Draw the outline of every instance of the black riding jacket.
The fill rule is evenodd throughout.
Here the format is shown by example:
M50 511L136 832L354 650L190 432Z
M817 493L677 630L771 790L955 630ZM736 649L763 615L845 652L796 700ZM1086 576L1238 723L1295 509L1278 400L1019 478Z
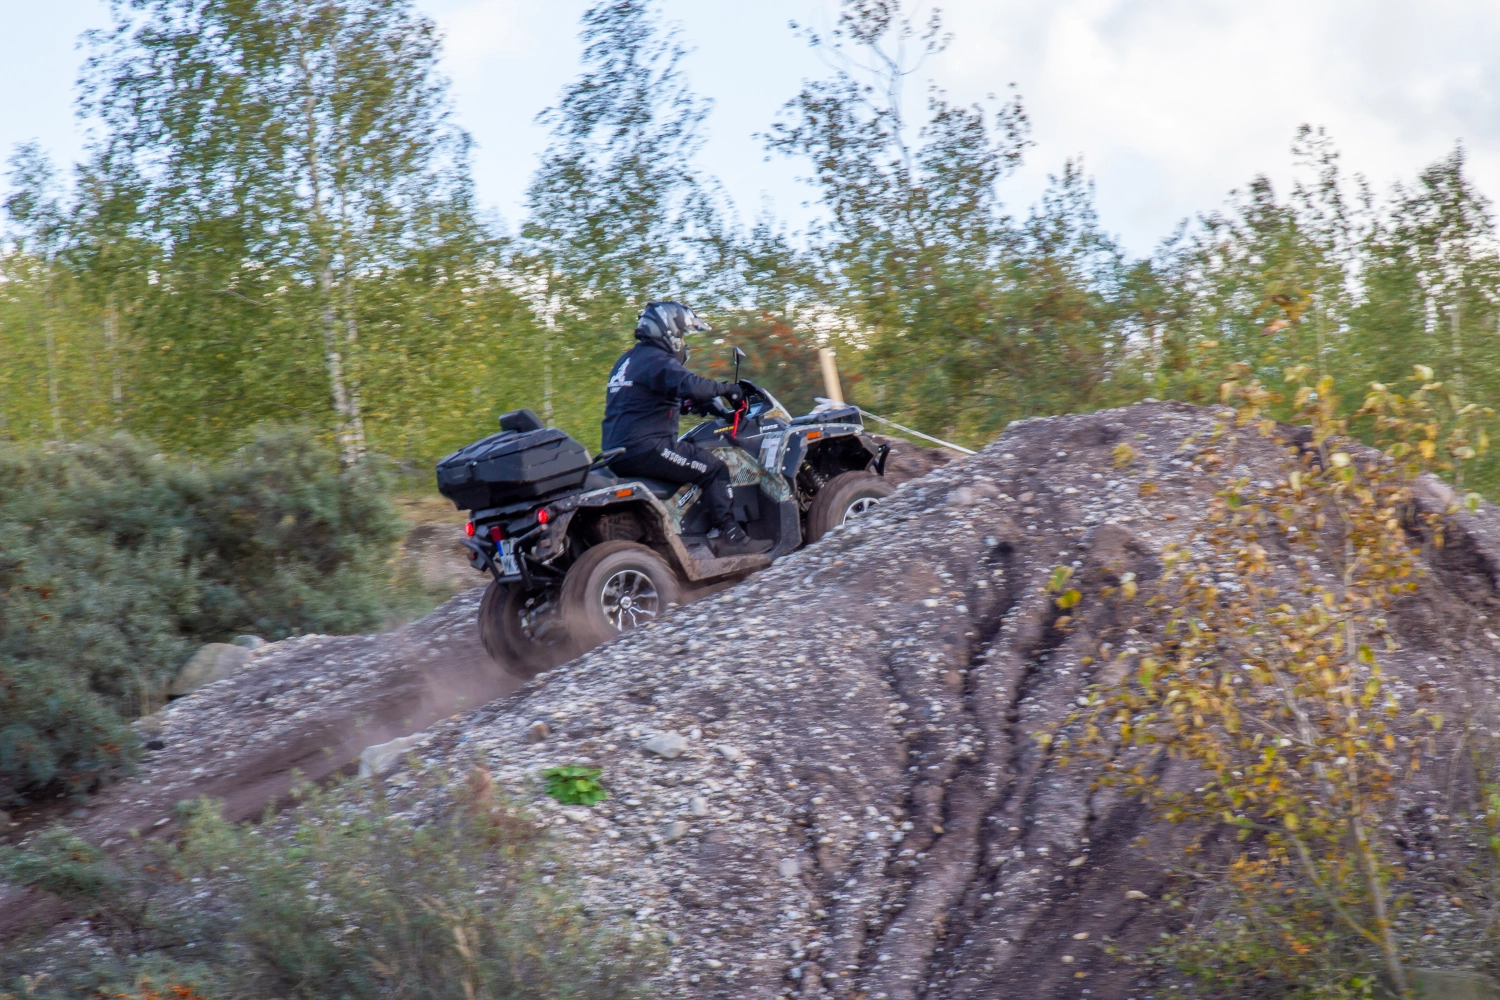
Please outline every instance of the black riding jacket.
M641 341L619 358L612 369L608 384L604 419L602 423L602 451L625 447L627 457L652 449L663 439L676 441L684 399L702 404L731 390L729 385L692 373L667 350L651 342Z

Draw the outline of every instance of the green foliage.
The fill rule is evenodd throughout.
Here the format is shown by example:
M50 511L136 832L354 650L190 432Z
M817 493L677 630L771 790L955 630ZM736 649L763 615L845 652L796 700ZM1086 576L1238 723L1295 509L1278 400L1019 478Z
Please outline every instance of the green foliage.
M655 961L651 946L638 946L578 906L569 871L539 828L512 806L496 798L487 781L473 781L449 799L439 779L429 774L419 783L422 794L445 797L444 813L417 826L370 784L353 782L324 791L300 787L298 808L281 820L268 814L265 827L227 824L209 802L185 808L182 844L138 842L112 858L57 828L26 848L0 851L0 872L10 881L57 895L90 921L98 948L14 949L0 960L0 973L13 983L28 973L43 985L26 996L56 997L135 990L142 978L216 996L318 1000L401 997L429 1000L532 997L607 1000L639 996L638 984Z
M405 526L387 497L385 478L372 462L346 469L310 432L262 427L251 442L220 463L188 464L166 460L147 445L123 434L84 443L36 448L0 445L0 770L0 799L55 786L82 792L132 755L133 738L118 718L152 711L163 703L166 685L197 644L249 632L273 639L304 632L353 632L379 626L405 600L392 586L390 559Z
M178 907L173 877L166 877L176 857L176 850L162 841L142 841L116 856L78 838L61 826L52 826L32 839L25 848L0 847L0 874L9 884L29 887L59 898L78 919L87 920L92 930L116 956L154 950L162 939L191 940L196 930L191 916ZM15 970L0 966L0 971L13 975Z
M649 299L689 298L705 311L720 302L704 302L701 293L715 280L730 280L726 270L706 266L721 235L717 213L690 165L708 105L690 91L679 67L685 51L673 32L662 29L652 0L609 0L591 6L582 17L583 72L538 119L551 126L552 139L527 192L528 214L512 264L524 280L523 290L545 322L528 367L541 375L540 387L532 380L532 406L549 423L564 427L591 446L597 444L605 376L617 356L633 344L631 333L641 306Z
M1378 199L1360 179L1345 176L1330 137L1304 126L1293 145L1300 180L1280 199L1267 178L1257 177L1225 213L1212 213L1167 251L1155 266L1150 288L1150 322L1141 354L1142 376L1156 395L1211 403L1220 373L1231 363L1247 364L1255 378L1273 382L1288 368L1305 365L1315 377L1330 376L1344 406L1356 410L1371 382L1398 384L1417 364L1436 362L1448 373L1447 389L1483 405L1500 396L1500 365L1492 332L1500 318L1500 263L1493 244L1494 223L1489 204L1467 177L1462 149L1425 169L1413 185L1398 185L1387 199ZM1492 492L1500 482L1500 460L1490 455L1471 463L1466 474L1472 486ZM1364 440L1374 440L1369 420L1354 420L1352 430ZM1289 398L1271 408L1278 417L1289 418L1294 408Z
M260 421L295 419L318 427L351 462L368 446L405 457L433 458L488 429L489 415L528 380L498 356L519 353L535 322L495 267L499 244L475 219L466 162L468 138L449 121L433 26L404 3L357 0L311 6L279 0L238 0L204 5L174 0L118 1L112 30L92 35L80 106L99 131L72 198L63 198L41 153L25 148L13 162L13 193L6 203L15 253L0 256L5 292L0 297L0 434L58 441L117 422L172 449L223 455L245 442L244 429Z
M740 376L768 390L794 414L806 412L825 391L819 373L816 341L785 321L768 314L737 316L731 326L714 331L711 345L695 349L690 360L695 369L710 377L723 381L732 380L734 369L730 348L737 345L748 355L740 368ZM850 378L846 375L843 379L847 386L859 385L858 377Z
M59 672L53 664L4 655L0 657L0 800L7 803L19 794L57 787L74 794L86 793L132 762L137 756L137 739L121 715L88 688L82 678Z
M1467 177L1461 149L1382 200L1342 169L1330 137L1305 127L1292 144L1300 178L1283 197L1261 176L1146 259L1129 261L1101 227L1081 163L1067 162L1030 212L1008 212L1000 194L1027 146L1028 119L1019 98L971 106L934 91L914 114L903 82L946 43L939 19L918 25L900 5L845 2L828 36L807 35L834 71L806 84L764 136L769 149L806 162L824 218L798 236L764 215L745 228L695 162L707 108L682 71L684 44L651 0L600 0L582 18L583 71L539 118L552 130L515 240L479 224L468 177L467 137L452 124L433 25L402 0L346 0L314 6L271 0L195 4L182 0L116 1L114 28L92 37L80 105L100 136L70 196L34 146L17 151L7 203L12 251L0 259L0 437L60 441L106 427L131 429L177 451L226 455L255 421L295 418L311 424L351 462L368 448L422 464L491 429L494 413L527 405L592 446L597 440L602 382L646 298L685 297L714 322L725 344L695 344L698 360L723 375L729 341L751 352L747 371L801 411L821 389L808 359L816 346L837 346L849 398L917 426L978 445L1016 417L1093 409L1151 395L1208 402L1227 363L1246 362L1261 380L1306 363L1352 405L1370 381L1394 382L1420 358L1442 358L1454 391L1485 404L1500 390L1493 347L1500 279L1489 206ZM1494 489L1500 461L1489 456L1471 468L1472 486Z
M608 797L608 792L597 780L602 772L599 768L579 766L560 766L544 770L541 775L546 782L545 790L548 795L565 804L592 806Z
M813 255L828 298L840 315L846 357L861 378L852 396L873 409L960 440L984 441L1017 417L1099 406L1128 392L1132 308L1124 258L1097 226L1089 183L1077 164L1068 163L1029 218L1019 223L1004 213L996 185L1020 160L1030 125L1018 97L995 108L956 105L934 90L921 123L909 121L903 113L902 82L916 67L901 60L903 50L935 54L945 44L937 16L920 28L893 5L848 2L830 38L810 37L837 68L831 79L809 83L787 107L768 138L770 149L807 160L829 220Z

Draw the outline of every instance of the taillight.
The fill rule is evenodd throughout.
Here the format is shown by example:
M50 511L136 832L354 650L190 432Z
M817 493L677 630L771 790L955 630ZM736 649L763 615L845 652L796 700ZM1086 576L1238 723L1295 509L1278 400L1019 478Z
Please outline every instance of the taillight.
M504 536L504 532L501 526L496 525L489 528L489 536L492 542L499 542Z
M466 536L471 537L475 535L476 530L474 522L470 521L466 523L465 528Z
M538 523L543 525L547 524L550 518L550 512L545 508L537 510L536 518Z

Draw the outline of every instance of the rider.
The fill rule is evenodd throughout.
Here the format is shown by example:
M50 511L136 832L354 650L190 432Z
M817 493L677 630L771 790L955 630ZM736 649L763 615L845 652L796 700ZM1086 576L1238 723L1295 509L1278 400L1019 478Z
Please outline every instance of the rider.
M711 329L690 308L672 301L652 301L641 312L634 335L638 343L617 360L609 377L603 429L602 451L625 447L626 452L609 466L620 475L699 485L718 534L710 541L719 556L763 553L773 547L773 541L750 539L733 515L731 477L727 465L710 450L677 439L680 413L701 408L720 395L737 408L744 400L744 391L738 383L724 383L693 374L683 365L687 358L686 336Z

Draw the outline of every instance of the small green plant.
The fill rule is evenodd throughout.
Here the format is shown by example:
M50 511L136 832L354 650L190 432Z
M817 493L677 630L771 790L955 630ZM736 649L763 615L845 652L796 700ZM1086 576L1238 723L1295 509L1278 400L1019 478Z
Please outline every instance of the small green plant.
M563 804L592 806L608 797L608 792L597 780L602 772L599 768L579 766L564 766L550 768L542 772L542 776L547 782L545 792Z

